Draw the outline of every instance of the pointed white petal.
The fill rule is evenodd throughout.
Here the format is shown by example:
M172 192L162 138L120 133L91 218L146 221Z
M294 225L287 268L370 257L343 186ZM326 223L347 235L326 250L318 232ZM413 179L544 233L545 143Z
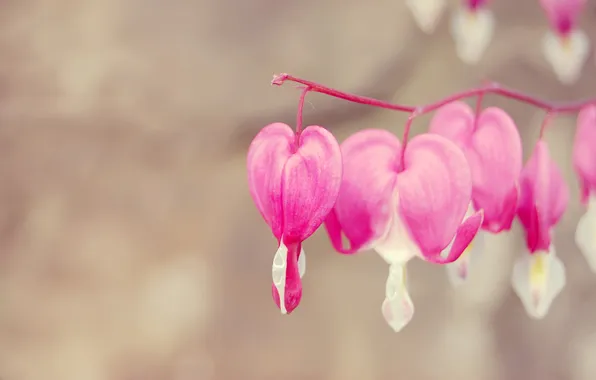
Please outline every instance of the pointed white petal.
M586 34L579 30L575 30L564 40L558 35L550 31L544 36L542 43L543 54L553 69L559 81L565 84L571 84L576 82L579 78L583 67L588 57L589 49L589 40Z
M451 33L456 45L457 56L465 63L470 64L474 64L478 63L488 46L493 37L495 26L495 22L494 17L491 11L487 9L481 9L475 12L471 11L465 7L461 7L452 15L451 28Z
M284 244L282 240L278 249L274 257L272 267L272 277L274 285L278 291L280 302L280 309L282 314L287 314L287 310L285 306L285 287L287 267L287 257L288 249Z
M551 246L550 252L537 252L533 254L525 253L516 262L514 266L512 278L512 284L515 291L529 316L535 319L541 319L547 314L553 301L563 289L566 283L565 269L563 263L557 258L553 247Z
M407 290L407 278L405 265L394 264L390 266L389 273L386 284L386 296L382 306L382 313L384 318L391 328L396 332L401 331L412 319L414 312L414 306Z
M434 31L445 8L446 4L446 0L406 0L406 4L411 11L417 24L425 33L430 34Z
M593 272L596 272L596 203L595 205L596 197L590 195L590 201L585 214L580 219L578 223L575 235L575 240L578 247L584 256Z
M302 247L298 260L298 264L299 274L300 278L303 278L306 268L306 263L305 252L303 248Z
M452 286L456 287L463 284L469 277L471 268L478 260L484 250L484 236L487 233L481 230L459 258L459 259L452 263L446 265L446 268L449 280Z

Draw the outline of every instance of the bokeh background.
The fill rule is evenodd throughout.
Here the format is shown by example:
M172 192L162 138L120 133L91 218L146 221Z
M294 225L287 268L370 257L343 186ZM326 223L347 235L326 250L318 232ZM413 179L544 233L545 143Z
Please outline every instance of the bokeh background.
M424 104L491 79L543 98L564 101L596 95L596 65L592 56L576 86L560 86L541 54L540 39L548 26L536 0L499 0L492 3L498 22L495 39L479 65L469 67L457 60L446 14L432 37L419 32L402 0L309 0L286 2L267 0L2 0L0 16L0 379L5 380L244 380L456 379L469 380L564 379L593 380L596 375L596 279L572 240L580 209L570 158L574 119L559 117L546 134L554 156L563 169L574 196L556 234L556 247L567 268L568 285L544 320L530 320L510 288L509 278L513 257L524 249L519 226L506 236L490 239L487 253L466 287L452 291L443 268L418 261L411 263L411 293L417 309L414 321L397 335L384 322L380 312L387 266L374 252L347 257L334 253L322 229L305 243L308 263L303 302L291 316L281 316L271 300L271 261L277 245L251 201L246 183L245 158L248 144L261 127L273 121L294 122L298 92L290 83L279 89L269 86L273 73L286 72L355 93L408 104ZM406 116L309 93L304 122L327 126L341 140L359 128L380 127L400 133ZM485 103L504 107L515 119L523 135L526 158L537 137L543 114L525 105L489 96ZM596 1L590 1L581 23L591 37L596 37ZM425 131L427 116L415 121L415 132Z

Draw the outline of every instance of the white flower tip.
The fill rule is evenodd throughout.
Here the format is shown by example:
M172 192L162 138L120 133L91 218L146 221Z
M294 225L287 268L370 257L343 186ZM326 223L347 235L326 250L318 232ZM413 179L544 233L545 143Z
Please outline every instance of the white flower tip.
M446 5L446 0L407 0L406 4L411 11L417 24L425 33L429 34L433 33L443 12Z
M300 255L298 259L298 263L299 275L301 279L304 277L306 269L306 261L304 249L301 249Z
M385 320L388 324L395 332L399 332L412 320L414 312L414 306L407 289L407 282L406 269L404 265L394 264L390 268L390 272L386 284L386 296L382 305L382 313Z
M596 273L596 209L588 206L586 213L580 218L576 229L575 238L576 244L588 263L592 271Z
M512 279L512 283L514 290L520 299L528 315L534 319L540 319L545 317L549 310L555 298L560 294L566 283L565 269L563 263L557 258L553 248L548 252L537 252L533 254L525 254L517 260L514 266Z
M284 315L288 313L285 306L285 289L287 266L287 254L288 250L282 241L274 257L272 265L272 279L279 296L281 314Z
M466 64L477 64L486 50L494 34L495 23L493 14L488 9L483 9L473 12L462 6L452 17L451 32L455 42L458 57Z
M589 40L586 34L579 30L574 30L571 34L564 38L550 31L544 37L542 43L543 54L555 73L560 82L567 84L573 84L579 79L582 69L588 57L589 49Z

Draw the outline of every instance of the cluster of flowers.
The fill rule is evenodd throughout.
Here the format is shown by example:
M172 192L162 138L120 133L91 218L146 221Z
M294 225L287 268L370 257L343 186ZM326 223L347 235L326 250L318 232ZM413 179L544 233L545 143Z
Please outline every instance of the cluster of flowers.
M558 78L561 82L569 84L577 81L588 56L590 43L586 34L576 27L579 17L586 4L586 0L540 0L540 4L547 15L551 28L544 36L542 42L542 51L545 58L549 62ZM488 0L463 0L451 19L451 31L458 56L464 63L473 64L478 63L493 38L495 26L495 18L488 6ZM416 22L423 31L429 34L433 32L447 4L447 0L406 0L406 4L410 9Z
M394 331L399 331L411 320L414 310L406 279L406 264L415 256L431 263L446 264L450 278L455 285L467 278L471 257L482 251L482 234L496 234L509 231L516 216L525 230L527 252L515 262L512 278L512 285L530 316L540 318L546 314L553 300L565 286L565 270L554 249L552 232L568 205L569 191L542 135L547 123L555 114L579 111L573 160L581 185L581 199L588 209L577 227L576 242L596 272L596 101L559 105L551 104L494 84L458 94L425 107L409 107L344 93L309 81L282 74L274 77L273 84L280 85L288 80L304 85L299 103L296 130L283 123L273 123L263 128L251 143L247 160L249 186L255 204L280 244L272 264L273 298L283 314L292 312L299 304L302 294L301 280L305 272L305 254L301 244L324 223L333 247L340 253L347 254L373 249L390 265L381 313ZM410 113L402 141L385 129L366 129L353 134L340 145L329 131L319 126L302 127L302 111L305 96L310 90L351 101ZM528 103L548 111L539 139L529 160L523 165L520 135L512 118L502 109L491 107L482 110L482 96L487 93L494 93ZM417 115L436 111L427 132L408 140L410 126ZM472 96L477 98L476 111L459 100ZM344 236L350 247L343 247Z

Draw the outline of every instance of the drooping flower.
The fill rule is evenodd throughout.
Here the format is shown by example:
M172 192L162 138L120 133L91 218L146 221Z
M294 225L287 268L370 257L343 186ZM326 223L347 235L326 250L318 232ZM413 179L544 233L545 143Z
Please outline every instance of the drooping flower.
M429 34L433 33L441 16L444 11L446 4L446 0L406 0L406 4L410 9L418 26L426 33Z
M540 140L537 144L531 156L522 172L520 183L520 199L517 216L525 230L527 249L515 262L512 278L512 284L515 291L522 302L529 316L536 319L544 317L547 313L553 301L562 290L566 282L564 265L557 256L552 239L553 229L563 215L569 201L569 191L557 166L550 156L548 146L544 141Z
M577 81L580 75L582 69L588 57L589 49L589 40L586 34L582 31L576 28L578 18L587 1L585 0L541 0L541 4L546 13L550 23L552 31L547 32L544 37L542 43L543 54L552 67L559 80L563 83L567 84L571 84Z
M412 319L414 308L407 289L405 264L413 257L419 257L434 263L449 263L457 259L472 240L482 224L482 212L477 212L464 220L472 189L470 169L463 153L455 144L438 135L426 134L413 138L403 153L400 141L388 131L371 129L355 133L341 145L344 166L342 182L338 199L325 224L334 248L343 253L352 253L374 248L390 266L386 287L386 296L382 306L382 313L389 325L396 331L401 330ZM345 250L342 243L342 231L352 247Z
M518 182L522 167L522 148L520 135L512 118L503 110L495 107L487 108L478 115L466 103L457 101L447 104L437 111L430 123L429 132L446 137L462 149L470 166L473 186L472 200L469 206L469 215L476 210L484 210L483 230L492 233L510 230L516 214L519 189ZM475 240L466 250L462 257L452 264L446 266L453 284L458 284L468 276L470 260L482 253L483 249L481 238L483 232L479 232Z
M301 243L314 233L324 220L336 201L340 186L342 169L340 148L333 135L322 127L312 126L306 127L298 137L287 124L275 123L264 127L251 143L248 154L247 163L250 192L255 204L277 239L279 246L273 260L272 271L273 284L272 289L274 299L283 314L290 313L298 306L302 295L301 277L304 273L304 251Z
M456 51L459 58L465 63L470 64L474 64L478 63L490 43L494 34L495 24L494 15L486 5L487 1L475 0L464 0L462 4L452 16L451 25L451 33L456 45Z
M581 201L586 207L586 212L580 219L576 231L575 239L577 245L589 264L592 271L596 272L596 104L583 108L580 112L577 119L577 127L573 149L573 165L580 181Z

